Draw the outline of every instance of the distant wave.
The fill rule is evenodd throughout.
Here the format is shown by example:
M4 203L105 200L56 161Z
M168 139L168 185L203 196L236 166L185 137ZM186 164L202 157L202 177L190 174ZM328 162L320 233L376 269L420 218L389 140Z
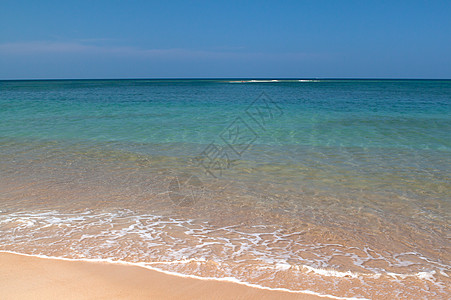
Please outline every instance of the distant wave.
M289 80L271 79L266 79L264 80L234 80L228 81L226 82L233 83L286 83L305 82L319 82L322 80Z

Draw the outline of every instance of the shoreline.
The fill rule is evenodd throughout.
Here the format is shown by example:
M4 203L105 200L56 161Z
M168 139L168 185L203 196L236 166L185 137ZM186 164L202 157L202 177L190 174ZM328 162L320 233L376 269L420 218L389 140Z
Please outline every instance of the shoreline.
M244 284L226 281L206 279L201 279L172 275L155 270L123 263L111 263L103 261L95 262L42 257L5 252L0 252L0 287L3 299L99 299L103 298L114 299L297 299L314 300L334 299L324 296L318 296L300 292L293 292L273 290L248 286Z

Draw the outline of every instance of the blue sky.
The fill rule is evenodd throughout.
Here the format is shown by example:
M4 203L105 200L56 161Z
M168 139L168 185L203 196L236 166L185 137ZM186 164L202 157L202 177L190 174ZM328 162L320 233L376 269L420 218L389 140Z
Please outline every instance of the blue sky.
M0 5L0 79L71 78L205 78L213 77L292 78L334 77L339 78L451 78L451 1L217 1L19 1L1 0Z

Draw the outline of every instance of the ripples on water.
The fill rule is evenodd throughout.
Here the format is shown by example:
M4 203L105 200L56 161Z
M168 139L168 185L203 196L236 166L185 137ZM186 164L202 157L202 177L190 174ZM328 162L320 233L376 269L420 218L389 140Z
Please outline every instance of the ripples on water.
M0 198L0 250L68 258L107 259L138 263L168 271L205 277L231 278L267 287L314 291L335 296L378 298L443 298L449 295L450 257L449 241L451 146L451 83L447 81L378 81L258 82L231 85L225 81L131 81L82 81L0 82ZM240 155L231 151L220 136L238 116L251 128L256 140ZM228 151L228 162L218 178L212 178L196 160L211 142ZM262 127L245 113L248 106L263 92L283 110ZM174 191L174 182L182 178L180 174L193 175L199 184ZM174 200L174 193L195 197L184 205Z

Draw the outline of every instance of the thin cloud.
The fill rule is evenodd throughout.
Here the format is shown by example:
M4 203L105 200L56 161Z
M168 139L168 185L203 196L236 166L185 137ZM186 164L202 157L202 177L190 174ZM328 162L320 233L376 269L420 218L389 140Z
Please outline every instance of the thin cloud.
M43 54L74 54L113 55L138 58L198 59L245 59L249 60L272 59L288 59L301 60L321 56L317 54L307 53L285 53L279 54L259 52L247 52L239 51L235 48L225 49L209 50L177 49L179 48L169 49L145 49L134 47L96 45L84 43L80 41L70 42L61 42L35 41L31 42L5 43L0 44L0 54L18 56L22 55ZM101 41L98 39L90 39L90 41ZM243 48L239 47L240 51Z

